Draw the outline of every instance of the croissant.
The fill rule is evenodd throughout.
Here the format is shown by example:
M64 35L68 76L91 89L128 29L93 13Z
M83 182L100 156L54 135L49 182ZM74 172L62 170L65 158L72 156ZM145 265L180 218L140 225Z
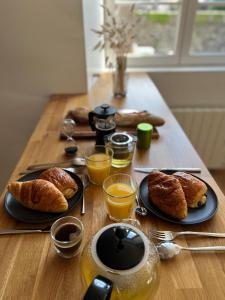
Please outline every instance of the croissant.
M67 199L71 198L74 196L78 189L78 187L76 183L72 177L66 172L63 169L55 167L46 170L39 175L39 178L42 179L46 180L54 184L63 194Z
M12 194L14 198L24 206L30 209L45 212L53 212L57 213L66 211L68 208L68 204L62 193L51 183L47 181L40 179L33 180L24 182L13 182L8 185L8 191Z
M185 198L185 196L180 183L178 179L170 175L167 175L159 171L155 171L148 175L148 188L150 199L156 207L168 215L174 218L179 219L184 219L187 215L187 204Z
M194 208L199 207L200 207L205 203L207 199L206 197L207 187L204 182L195 177L190 174L189 174L182 172L177 172L173 174L174 177L178 179L181 185L184 192L188 207Z

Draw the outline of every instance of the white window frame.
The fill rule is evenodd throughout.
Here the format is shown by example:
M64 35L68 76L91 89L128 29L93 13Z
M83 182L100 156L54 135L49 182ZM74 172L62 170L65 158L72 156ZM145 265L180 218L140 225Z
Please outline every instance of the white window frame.
M225 67L225 53L224 55L216 53L198 53L194 53L190 54L189 51L191 44L192 37L192 33L194 28L195 17L198 6L198 1L196 0L183 0L189 2L187 14L186 23L184 27L185 33L185 38L183 42L183 47L181 53L181 59L180 61L182 65L219 65L223 64ZM200 5L211 6L221 6L225 7L225 5L220 2L210 2L212 3L203 4L203 3Z
M197 66L201 67L220 66L225 66L225 54L211 53L190 53L189 49L190 49L192 39L192 35L194 27L195 18L198 6L198 0L183 0L181 4L181 10L179 15L178 23L176 35L175 48L174 54L166 56L162 55L147 56L135 57L129 54L128 61L128 66L131 68L160 67L162 66L171 67L188 67ZM205 4L201 3L201 5L210 6L225 6L222 2L212 2ZM104 0L105 4L111 9L114 9L114 0ZM150 2L152 1L145 0L143 2ZM135 1L131 1L132 5ZM141 3L138 0L137 3Z

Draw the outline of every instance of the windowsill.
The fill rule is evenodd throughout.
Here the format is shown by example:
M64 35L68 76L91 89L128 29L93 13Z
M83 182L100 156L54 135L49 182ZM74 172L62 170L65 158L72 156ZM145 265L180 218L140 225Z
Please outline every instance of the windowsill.
M193 66L185 67L187 66L178 67L170 66L168 67L156 67L136 68L127 68L127 72L148 72L159 73L164 72L168 73L191 72L209 72L207 73L214 72L225 72L225 66ZM88 73L103 73L112 72L112 70L107 68L98 68L94 69L90 69L89 68Z
M129 71L134 72L152 72L157 73L166 72L170 73L185 72L225 72L225 66L219 67L221 66L194 66L184 67L186 66L179 67L172 66L168 67L156 67L138 68L128 68L128 73Z

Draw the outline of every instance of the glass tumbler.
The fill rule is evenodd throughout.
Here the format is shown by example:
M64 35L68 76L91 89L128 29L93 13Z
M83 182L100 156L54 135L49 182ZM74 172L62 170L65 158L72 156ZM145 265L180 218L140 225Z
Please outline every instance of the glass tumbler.
M102 185L102 184L106 177L108 177L110 173L112 161L113 153L112 149L102 146L95 146L94 148L90 149L86 152L85 157L86 165L90 181L94 184L98 185Z
M54 222L51 228L51 236L56 252L61 256L65 258L70 258L78 254L80 250L83 236L84 232L84 228L82 223L79 219L72 216L67 216L61 218Z
M103 184L104 195L104 199L108 215L110 219L114 221L119 222L125 219L129 219L132 214L138 189L138 186L134 178L127 174L123 173L119 173L110 176L106 178Z

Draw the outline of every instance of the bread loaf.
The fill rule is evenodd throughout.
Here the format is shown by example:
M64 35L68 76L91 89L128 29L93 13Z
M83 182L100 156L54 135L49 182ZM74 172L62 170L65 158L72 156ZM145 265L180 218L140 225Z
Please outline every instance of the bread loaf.
M165 123L164 119L160 117L150 113L147 111L139 111L141 112L122 113L116 112L115 116L116 125L119 127L136 127L138 123L144 122L152 124L154 126L161 126ZM88 124L88 114L90 110L88 108L84 107L79 107L75 109L70 111L69 114L77 123L86 124Z

